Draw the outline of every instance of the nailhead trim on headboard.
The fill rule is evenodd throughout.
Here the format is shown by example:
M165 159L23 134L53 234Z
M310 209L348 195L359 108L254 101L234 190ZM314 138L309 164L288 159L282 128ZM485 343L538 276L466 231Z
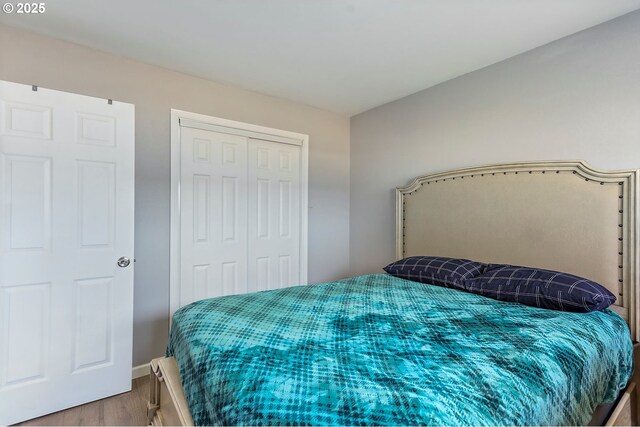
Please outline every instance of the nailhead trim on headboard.
M401 258L406 252L406 225L404 220L406 213L405 197L409 197L422 188L425 184L429 185L452 181L489 176L516 174L525 174L570 173L582 178L585 182L603 185L619 185L618 202L618 276L620 305L629 311L629 322L634 338L640 340L640 324L636 306L640 291L638 281L639 269L638 252L638 220L636 212L638 185L640 174L638 170L607 171L597 170L580 161L544 162L528 162L487 166L456 170L422 176L415 179L408 186L397 188L397 234L396 257ZM625 277L629 279L629 283L626 283ZM628 296L626 291L631 291ZM630 211L626 212L627 207Z

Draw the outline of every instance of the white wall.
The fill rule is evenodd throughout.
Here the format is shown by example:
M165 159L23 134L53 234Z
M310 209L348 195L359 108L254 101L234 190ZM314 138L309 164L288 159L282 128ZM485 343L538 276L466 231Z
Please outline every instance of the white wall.
M584 159L596 167L605 169L640 168L640 11L624 16L477 71L460 77L353 117L351 123L351 170L350 257L352 274L375 272L394 259L394 187L407 184L416 175L462 167L504 162L532 160Z
M134 337L134 364L142 364L164 353L168 331L169 293L170 132L170 109L173 108L262 125L310 135L309 172L309 281L315 282L347 277L349 266L349 119L343 116L276 98L197 78L6 26L0 25L0 79L132 103L136 106L136 197Z

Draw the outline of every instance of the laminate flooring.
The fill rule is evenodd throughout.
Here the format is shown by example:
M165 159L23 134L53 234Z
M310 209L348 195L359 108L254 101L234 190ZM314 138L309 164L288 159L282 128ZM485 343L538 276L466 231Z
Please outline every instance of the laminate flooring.
M146 409L149 391L149 376L144 376L133 380L131 391L61 411L17 424L19 426L147 426Z

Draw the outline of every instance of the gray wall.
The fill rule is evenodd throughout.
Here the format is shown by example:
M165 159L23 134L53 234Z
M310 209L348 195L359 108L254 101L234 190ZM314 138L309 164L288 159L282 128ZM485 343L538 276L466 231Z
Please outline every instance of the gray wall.
M352 274L375 272L394 259L394 187L406 184L417 175L456 168L494 163L531 160L584 159L596 167L605 169L640 168L640 11L622 17L487 67L353 117L351 123L351 198L350 257Z
M170 149L170 109L174 108L303 133L310 135L309 176L309 281L314 282L346 277L349 267L349 119L343 116L268 96L192 77L10 27L0 25L0 79L132 103L136 106L136 187L135 252L134 365L141 364L164 353L168 329L169 269Z

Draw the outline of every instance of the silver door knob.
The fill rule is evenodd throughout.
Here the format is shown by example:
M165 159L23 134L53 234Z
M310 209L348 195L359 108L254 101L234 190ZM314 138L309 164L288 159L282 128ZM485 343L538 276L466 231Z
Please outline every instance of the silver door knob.
M120 257L117 262L117 265L122 268L128 267L130 263L130 259L126 257Z

